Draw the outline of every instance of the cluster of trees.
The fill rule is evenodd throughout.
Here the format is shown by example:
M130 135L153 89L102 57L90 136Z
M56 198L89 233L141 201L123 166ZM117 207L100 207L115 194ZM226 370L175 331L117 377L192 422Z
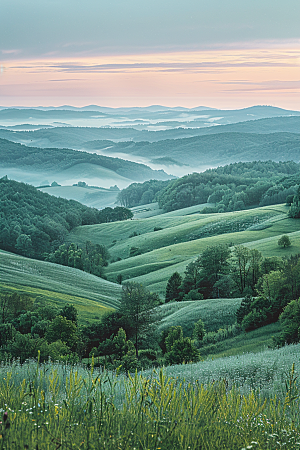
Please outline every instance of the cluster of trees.
M82 353L84 348L77 321L77 312L74 306L66 304L61 310L38 301L34 302L33 299L26 295L12 294L7 293L1 295L0 300L1 321L0 326L0 337L1 359L14 358L20 358L21 362L31 357L36 357L39 350L42 361L50 357L53 359L67 360L78 359L77 355Z
M75 201L55 197L42 192L30 185L10 180L5 177L0 180L0 248L27 256L42 259L44 254L52 253L63 243L68 232L77 226L94 224L128 219L132 217L131 211L124 207L108 208L101 210L90 208Z
M265 272L259 279L256 285L256 297L249 295L245 296L240 307L237 312L237 322L241 324L243 329L247 331L263 326L270 323L276 322L280 316L284 319L287 313L285 313L287 305L292 301L296 301L300 296L300 253L283 259L274 258L271 265L267 264ZM280 338L278 342L284 344L287 340L287 329Z
M170 181L151 180L143 183L133 183L129 186L121 191L118 195L118 200L123 206L128 207L133 207L137 206L151 203L157 201L157 194L163 189L169 185Z
M120 366L126 371L157 364L177 364L199 360L200 356L195 344L197 340L202 340L205 333L203 322L199 320L195 325L194 338L184 337L181 327L171 327L159 336L156 325L159 315L157 307L161 303L157 295L150 292L141 285L136 283L128 283L123 286L120 306L119 310L104 316L102 320L85 326L79 326L76 308L68 303L61 309L51 306L38 299L34 301L28 296L15 293L11 294L7 293L0 296L0 354L1 360L12 358L20 358L21 362L32 357L36 358L39 351L41 362L49 359L75 362L83 358L95 357L96 364L104 365L109 368L116 368Z
M103 277L104 267L108 265L108 260L110 256L108 251L104 245L94 244L90 241L86 241L85 246L82 248L74 244L75 243L61 245L56 251L45 256L45 260L58 264L71 267L82 270L100 277Z
M260 251L242 246L235 246L231 253L226 245L218 245L209 247L194 261L187 266L184 277L176 272L170 277L167 284L165 301L200 300L204 298L225 297L245 297L237 313L237 322L247 331L277 321L285 306L292 300L296 300L300 295L300 255L291 256L287 258L272 257L262 258ZM278 242L283 246L281 240L288 236L283 236Z
M295 195L293 198L289 212L289 217L294 218L300 218L300 186L299 186Z
M267 270L269 264L272 268L277 262L277 258L267 258L263 259L261 253L255 249L249 249L243 245L235 246L232 253L227 245L221 244L207 247L197 259L188 264L183 277L176 271L170 278L167 284L165 301L199 300L205 298L228 297L240 297L247 293L254 294L259 277Z
M119 197L121 204L131 207L155 201L159 201L159 206L166 211L170 211L208 202L215 204L213 211L220 212L239 210L258 205L267 205L285 202L288 196L294 195L299 181L299 164L292 162L255 161L247 163L236 163L214 169L209 169L203 173L194 173L172 181L160 182L153 181L142 183L135 183L120 192Z
M256 249L250 250L243 246L236 246L230 255L227 246L219 245L207 248L199 258L187 266L184 277L182 277L176 272L171 276L167 284L165 301L199 300L206 298L220 296L225 297L240 296L244 297L236 313L237 323L231 330L219 330L223 333L209 333L215 335L200 339L204 345L237 333L243 330L250 331L280 320L282 331L279 337L274 340L275 345L300 342L300 254L282 258L276 257L262 258L261 254Z

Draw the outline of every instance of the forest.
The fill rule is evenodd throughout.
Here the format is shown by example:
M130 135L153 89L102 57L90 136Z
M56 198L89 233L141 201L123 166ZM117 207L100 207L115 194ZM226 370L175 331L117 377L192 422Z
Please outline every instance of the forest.
M86 225L104 223L129 219L133 216L131 211L124 207L106 208L99 210L85 206L78 202L55 197L40 191L30 185L10 180L5 177L0 180L0 248L26 256L44 260L49 253L55 252L64 241L69 231L80 225Z
M209 169L202 173L194 173L175 180L161 182L153 180L142 183L134 183L119 193L119 200L124 206L132 207L151 202L158 201L160 208L167 212L198 204L211 203L210 207L202 212L223 212L241 210L255 206L262 206L285 202L288 196L292 199L299 183L299 164L292 161L283 162L265 161L256 161L247 163L243 162L235 163L214 169Z

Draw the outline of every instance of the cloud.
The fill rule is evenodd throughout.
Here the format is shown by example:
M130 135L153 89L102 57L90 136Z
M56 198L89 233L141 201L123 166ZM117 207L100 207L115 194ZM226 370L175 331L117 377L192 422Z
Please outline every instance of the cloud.
M272 92L279 91L277 92L283 91L287 91L300 92L300 81L271 80L263 82L239 81L235 81L225 82L220 81L219 84L228 85L234 85L234 88L223 90L224 93L229 91L236 92L241 92L245 93L263 91L274 91ZM242 84L242 87L237 87Z
M142 1L138 0L88 0L84 1L64 0L1 0L1 16L0 39L1 47L9 52L20 48L20 58L41 58L51 54L57 57L144 53L186 50L192 50L241 45L246 42L256 42L259 47L259 42L272 41L288 41L300 39L299 19L300 15L300 4L299 0L232 0L163 0ZM12 57L12 53L4 53L8 59Z

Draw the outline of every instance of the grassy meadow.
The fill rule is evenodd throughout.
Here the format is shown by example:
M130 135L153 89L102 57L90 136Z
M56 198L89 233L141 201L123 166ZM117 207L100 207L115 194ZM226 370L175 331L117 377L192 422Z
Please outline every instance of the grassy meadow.
M41 365L36 362L5 364L1 365L0 396L2 420L1 427L1 449L60 449L135 449L144 450L203 449L207 450L222 449L241 450L245 449L272 450L283 448L294 450L299 449L300 427L298 411L300 406L298 377L299 371L299 344L275 350L267 350L254 354L247 354L160 369L126 376L95 369L90 370L79 366L69 366L50 362Z
M287 256L300 252L300 233L298 221L287 217L288 206L282 205L275 205L234 212L218 214L201 214L198 206L163 214L157 214L157 209L153 208L154 216L134 219L129 221L88 226L76 228L69 236L70 241L81 244L87 239L107 245L113 261L106 270L106 276L111 281L116 281L117 274L121 274L124 280L132 280L143 284L163 297L167 280L176 271L183 274L187 264L200 254L207 246L219 244L238 245L245 245L251 248L256 248L265 256ZM279 237L284 234L289 234L293 246L285 249L280 248L277 244ZM133 246L142 254L130 257L130 251ZM148 213L152 213L149 207Z
M100 319L102 315L118 307L122 287L95 276L72 268L27 258L6 252L0 250L0 287L2 292L15 292L27 294L36 299L43 300L60 307L67 303L73 304L78 310L80 322L87 322Z
M241 303L241 299L237 298L231 299L225 298L227 299L213 299L193 301L172 302L166 303L159 307L159 318L160 316L159 330L161 331L172 326L182 325L184 335L191 336L193 331L194 323L198 321L201 318L204 322L206 326L206 331L217 331L217 330L234 324L236 320L235 314Z

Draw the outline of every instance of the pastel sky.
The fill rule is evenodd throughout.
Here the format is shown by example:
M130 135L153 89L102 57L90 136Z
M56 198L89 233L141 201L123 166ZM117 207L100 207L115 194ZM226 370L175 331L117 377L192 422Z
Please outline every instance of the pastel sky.
M200 105L230 109L260 104L268 104L290 109L300 109L300 0L150 0L1 0L0 15L0 106L42 106L70 104L77 106L96 104L104 106L145 106L153 104L194 107Z

